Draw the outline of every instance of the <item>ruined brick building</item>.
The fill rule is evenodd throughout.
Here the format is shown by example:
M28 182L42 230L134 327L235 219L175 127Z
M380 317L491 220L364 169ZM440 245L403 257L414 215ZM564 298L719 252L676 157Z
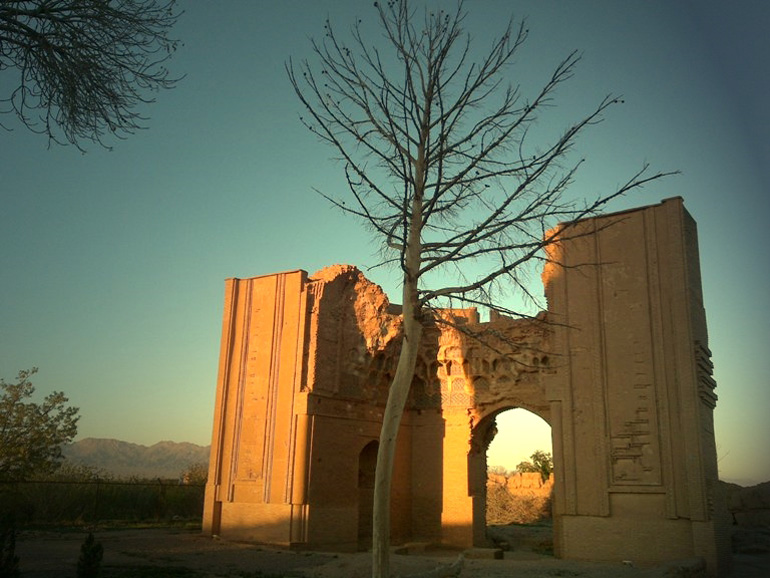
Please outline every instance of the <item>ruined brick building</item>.
M713 575L723 571L729 561L728 529L720 516L713 417L716 399L701 290L696 226L678 197L656 205L581 221L578 234L552 248L554 261L543 273L548 309L535 320L514 320L497 316L482 324L474 308L447 312L468 328L426 327L407 409L399 434L392 500L392 542L425 541L465 547L485 545L486 449L494 433L495 415L517 406L536 413L551 425L555 468L553 512L555 555L572 559L657 561L694 556L704 556ZM370 540L374 470L381 419L399 348L400 317L381 290L354 267L337 265L310 276L303 270L227 281L209 480L206 491L204 531L222 536L301 548L351 550L366 547ZM492 348L469 336L481 332Z

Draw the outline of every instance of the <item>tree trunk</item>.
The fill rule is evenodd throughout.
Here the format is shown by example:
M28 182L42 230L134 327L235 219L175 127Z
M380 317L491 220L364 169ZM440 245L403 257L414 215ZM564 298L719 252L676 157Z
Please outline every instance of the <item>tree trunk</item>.
M421 130L421 138L417 156L414 162L414 191L408 207L403 207L408 226L403 257L403 332L401 349L395 375L390 387L381 429L375 476L373 515L373 557L372 578L389 578L390 530L390 508L393 468L397 437L414 373L423 330L418 289L421 260L423 223L422 216L425 180L425 147L429 134L429 103L425 110Z
M395 375L391 385L380 435L375 477L373 519L373 561L372 574L373 578L389 578L390 524L390 509L392 478L397 437L414 373L422 332L422 325L416 317L413 305L405 303L403 315L403 342Z

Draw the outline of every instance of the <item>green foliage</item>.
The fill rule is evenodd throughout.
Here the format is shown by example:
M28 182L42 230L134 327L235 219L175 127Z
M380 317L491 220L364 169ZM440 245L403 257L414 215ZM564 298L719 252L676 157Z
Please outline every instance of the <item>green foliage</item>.
M50 479L15 484L15 494L11 499L18 504L25 504L24 519L33 525L68 525L79 526L83 524L106 523L165 523L171 520L200 520L203 512L204 486L182 485L175 483L162 484L154 482L102 480L98 479L82 480L70 480ZM2 489L11 485L0 483L0 502L3 502Z
M98 467L82 464L74 463L65 459L57 470L46 476L35 478L39 481L83 482L110 481L115 480L115 476L110 472Z
M38 370L34 368L18 372L16 383L8 383L0 378L0 480L23 480L52 473L59 467L62 459L61 446L71 442L77 432L78 408L67 406L68 399L62 392L52 392L40 404L28 401L36 391L29 378Z
M104 551L101 542L96 542L92 532L90 532L81 547L81 550L77 565L77 578L98 578Z
M205 485L208 477L208 462L196 462L188 465L186 469L180 473L180 478L183 484L196 485Z
M546 481L550 476L553 470L553 461L551 453L540 450L536 450L530 457L531 461L524 461L517 465L516 471L522 473L540 473L543 481Z

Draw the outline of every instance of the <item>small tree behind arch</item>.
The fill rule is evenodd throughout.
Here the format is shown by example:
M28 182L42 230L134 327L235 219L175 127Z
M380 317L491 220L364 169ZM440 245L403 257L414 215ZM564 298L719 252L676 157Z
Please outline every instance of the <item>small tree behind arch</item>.
M539 473L544 482L548 479L553 471L553 459L551 453L540 450L536 450L530 457L530 461L524 461L519 463L516 468L516 471L522 473Z

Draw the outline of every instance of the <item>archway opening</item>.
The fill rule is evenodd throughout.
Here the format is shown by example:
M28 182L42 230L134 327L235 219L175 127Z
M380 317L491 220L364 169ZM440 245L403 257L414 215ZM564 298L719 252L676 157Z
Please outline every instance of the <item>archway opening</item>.
M359 455L358 467L358 551L365 551L371 548L372 544L373 504L377 455L379 443L371 440L362 450Z
M553 455L551 427L543 418L523 408L511 408L489 416L487 439L491 439L486 451L485 518L485 537L498 547L520 552L527 551L542 555L553 555L553 529L551 509L554 483L553 472Z

